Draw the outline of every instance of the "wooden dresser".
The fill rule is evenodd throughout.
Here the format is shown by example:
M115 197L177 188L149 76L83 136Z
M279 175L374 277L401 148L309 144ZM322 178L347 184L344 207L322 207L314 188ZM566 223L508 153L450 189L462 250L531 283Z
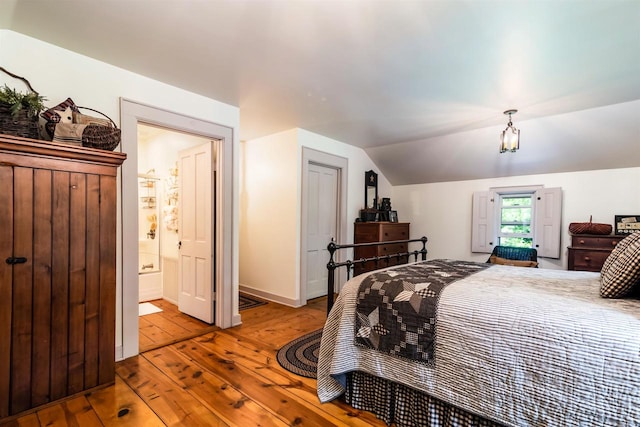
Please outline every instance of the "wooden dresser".
M360 243L383 242L409 239L409 223L373 222L356 222L354 226L354 244ZM406 243L401 244L394 244L355 248L353 260L378 256L407 252L408 247ZM388 266L385 261L379 261L377 268L375 262L371 261L363 264L354 265L354 275L358 275L370 271ZM408 257L394 258L389 260L389 266L407 263Z
M571 236L571 246L568 247L568 270L578 270L599 272L608 256L618 243L626 236L606 235L594 235L580 234Z
M115 361L117 170L127 156L121 153L0 135L0 262L0 422L4 418L76 393L113 383L115 378Z

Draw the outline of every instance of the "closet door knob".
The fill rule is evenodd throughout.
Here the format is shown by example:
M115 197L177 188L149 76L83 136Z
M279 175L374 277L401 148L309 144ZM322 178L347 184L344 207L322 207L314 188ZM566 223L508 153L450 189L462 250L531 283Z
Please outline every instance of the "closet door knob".
M25 257L9 257L6 259L6 263L10 265L25 263L27 262L27 258Z

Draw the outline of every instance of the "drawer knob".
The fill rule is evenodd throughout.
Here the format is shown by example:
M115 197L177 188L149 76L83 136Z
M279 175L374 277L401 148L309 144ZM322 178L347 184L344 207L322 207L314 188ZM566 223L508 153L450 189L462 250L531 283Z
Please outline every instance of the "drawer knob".
M618 243L618 241L611 241L612 246L616 246Z
M579 243L580 244L585 244L585 241L584 240L580 240Z
M585 255L584 259L587 263L588 262L591 260L590 257L586 256Z

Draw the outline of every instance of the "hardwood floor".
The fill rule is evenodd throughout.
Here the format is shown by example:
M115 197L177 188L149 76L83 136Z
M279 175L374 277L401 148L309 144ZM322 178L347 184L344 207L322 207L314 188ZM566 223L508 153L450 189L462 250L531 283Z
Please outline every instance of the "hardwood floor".
M143 352L139 355L117 363L115 385L53 404L3 424L9 426L228 426L385 426L370 413L355 410L341 402L319 403L316 393L316 380L295 375L281 368L276 359L276 351L291 340L322 327L326 314L326 297L311 301L306 307L295 309L272 303L242 311L242 325L224 331L187 317L196 323L182 331L186 339L174 342L177 338L167 336L167 328L174 328L183 321L170 322L164 317L172 315L168 307L156 325L150 315L141 316L151 323L142 328L148 348L155 347L168 338L172 343ZM186 336L195 332L197 336Z
M165 300L159 299L150 301L153 305L163 310L161 312L145 315L139 317L139 347L141 353L147 351L200 335L208 331L218 330L219 328L210 325L197 319L184 314L177 310L177 306Z

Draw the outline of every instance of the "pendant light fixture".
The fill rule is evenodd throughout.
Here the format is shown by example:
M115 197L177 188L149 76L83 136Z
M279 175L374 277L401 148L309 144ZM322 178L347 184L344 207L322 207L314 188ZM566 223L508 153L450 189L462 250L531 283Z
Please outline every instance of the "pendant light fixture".
M513 126L511 118L512 114L517 113L517 109L504 110L504 114L509 116L509 121L506 129L503 131L501 136L500 153L503 153L508 151L513 152L517 151L519 148L519 141L520 131Z

